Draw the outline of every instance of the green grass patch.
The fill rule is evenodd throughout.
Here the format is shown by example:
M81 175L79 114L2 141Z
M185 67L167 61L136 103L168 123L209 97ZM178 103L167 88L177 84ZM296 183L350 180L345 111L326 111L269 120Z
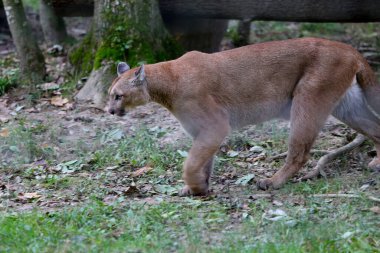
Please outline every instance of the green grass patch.
M34 211L30 213L7 214L0 216L0 251L5 252L139 252L379 252L379 232L378 227L379 217L366 210L372 205L364 199L339 201L340 203L328 203L307 198L304 206L284 208L286 215L283 219L273 220L267 217L268 210L261 209L259 205L252 203L248 211L230 209L228 205L213 200L207 201L185 198L178 203L162 202L156 205L150 205L128 202L122 198L109 206L100 201L93 201L86 205L54 212L42 212Z
M17 84L17 82L19 74L19 70L16 68L5 68L2 70L0 70L1 75L0 78L0 96L2 95L8 90L12 87L15 87ZM2 66L1 61L0 63L0 69Z

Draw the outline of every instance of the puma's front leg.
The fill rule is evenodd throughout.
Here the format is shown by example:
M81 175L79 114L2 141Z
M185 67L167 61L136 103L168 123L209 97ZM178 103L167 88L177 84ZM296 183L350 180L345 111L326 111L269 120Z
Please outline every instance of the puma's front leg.
M195 140L187 158L184 164L183 178L186 184L186 185L180 192L180 196L197 195L207 195L209 186L209 179L211 174L213 162L213 156L217 151L222 140L223 140L224 136L217 140L212 141L198 140L200 139Z
M229 117L226 111L210 96L207 96L200 104L198 100L194 102L191 101L185 104L181 109L177 111L177 117L189 134L193 136L193 143L183 167L183 178L186 185L179 193L181 196L196 195L205 195L208 193L209 181L213 164L213 158L223 140L228 134L230 130Z
M205 181L206 183L206 189L208 189L208 188L210 184L210 179L212 171L212 169L214 162L214 156L212 156L210 160L207 163L202 169L204 175L206 179ZM180 194L181 195L189 195L193 194L192 191L189 186L185 186L182 190ZM209 190L205 190L207 191ZM207 195L207 192L206 193Z

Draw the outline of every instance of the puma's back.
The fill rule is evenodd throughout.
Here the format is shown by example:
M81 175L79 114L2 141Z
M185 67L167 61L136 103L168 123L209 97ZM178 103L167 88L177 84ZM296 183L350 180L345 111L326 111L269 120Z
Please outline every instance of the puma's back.
M231 126L237 127L260 122L276 117L288 116L293 96L300 81L318 74L321 81L319 90L336 85L333 78L353 78L358 64L356 60L358 52L346 44L321 39L307 38L282 41L270 42L247 46L217 53L209 54L197 52L190 52L171 63L173 71L181 74L177 84L178 99L183 100L182 97L195 97L199 99L210 96L225 107L229 111ZM335 71L337 66L345 70L343 74ZM312 90L313 84L309 84Z

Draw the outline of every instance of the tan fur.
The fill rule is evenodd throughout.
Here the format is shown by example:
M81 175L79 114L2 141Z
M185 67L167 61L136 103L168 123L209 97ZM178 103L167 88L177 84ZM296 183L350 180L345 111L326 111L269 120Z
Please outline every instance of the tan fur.
M285 165L272 177L258 182L259 189L280 188L286 181L297 173L307 160L311 146L329 114L331 114L351 87L355 79L364 93L370 109L365 106L354 110L365 112L350 117L350 103L340 105L340 109L336 109L336 116L354 128L368 135L376 144L378 155L370 166L380 166L380 121L373 113L380 114L380 87L375 81L374 74L362 56L350 46L342 43L312 38L289 40L263 43L212 54L190 52L175 60L145 66L146 78L138 85L132 85L137 68L127 71L115 80L110 91L109 107L111 112L122 115L125 108L142 104L151 101L157 102L169 109L193 138L193 144L184 165L183 177L187 185L182 191L182 195L200 195L207 194L214 156L223 140L231 130L250 124L255 124L278 117L290 117L291 126L288 155ZM116 94L124 96L120 102L114 100ZM365 125L360 124L361 120L366 121Z

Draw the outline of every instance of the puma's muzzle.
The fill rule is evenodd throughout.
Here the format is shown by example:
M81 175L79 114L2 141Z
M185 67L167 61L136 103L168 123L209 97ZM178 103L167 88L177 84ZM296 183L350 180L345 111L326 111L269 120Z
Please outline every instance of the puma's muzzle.
M114 115L116 114L118 116L124 116L126 112L124 109L118 109L116 110L112 108L111 108L107 111L111 114Z

